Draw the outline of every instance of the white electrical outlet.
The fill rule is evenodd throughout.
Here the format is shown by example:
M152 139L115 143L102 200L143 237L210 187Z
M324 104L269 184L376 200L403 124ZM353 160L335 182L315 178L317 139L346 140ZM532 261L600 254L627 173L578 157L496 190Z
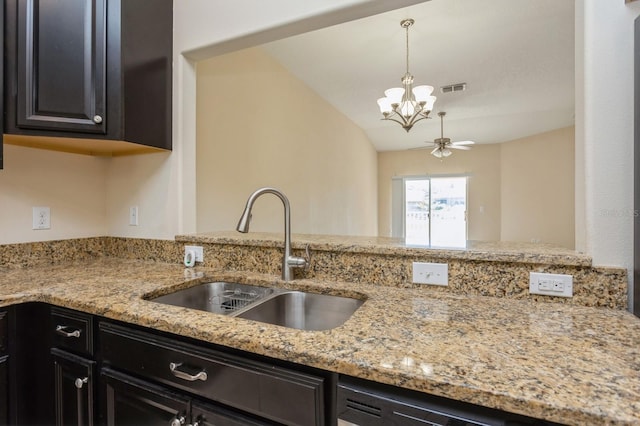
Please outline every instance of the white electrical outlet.
M129 225L132 226L138 226L139 223L138 206L131 206L129 210Z
M446 286L448 286L448 264L444 263L429 263L413 262L413 283L428 284Z
M573 297L573 276L564 274L555 274L530 272L529 289L530 294L538 294L562 297Z
M32 207L32 230L38 230L49 229L51 228L50 217L50 207Z
M195 261L198 262L203 262L203 247L199 246L185 246L185 254L189 251L193 251L195 255Z

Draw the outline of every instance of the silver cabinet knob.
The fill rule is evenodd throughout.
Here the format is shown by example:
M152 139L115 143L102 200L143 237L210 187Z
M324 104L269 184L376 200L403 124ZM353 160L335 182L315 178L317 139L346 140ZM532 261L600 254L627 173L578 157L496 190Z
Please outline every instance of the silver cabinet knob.
M100 115L95 115L93 118L94 123L98 124L102 123L103 119Z
M172 421L171 420L170 426L180 426L185 424L186 422L186 417L182 415L176 415Z
M82 388L84 384L88 383L88 377L84 377L86 378L76 378L75 383L75 385L77 389L81 389Z

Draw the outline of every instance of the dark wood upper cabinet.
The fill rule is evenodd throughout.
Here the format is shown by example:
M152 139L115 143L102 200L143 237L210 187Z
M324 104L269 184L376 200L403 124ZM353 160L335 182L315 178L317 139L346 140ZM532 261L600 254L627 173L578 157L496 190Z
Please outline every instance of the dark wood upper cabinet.
M29 0L18 2L17 61L16 126L21 129L37 129L106 134L108 123L106 112L106 42L106 0Z
M123 141L163 149L171 149L172 25L173 0L8 0L6 4L7 20L6 66L7 86L5 132L9 134Z

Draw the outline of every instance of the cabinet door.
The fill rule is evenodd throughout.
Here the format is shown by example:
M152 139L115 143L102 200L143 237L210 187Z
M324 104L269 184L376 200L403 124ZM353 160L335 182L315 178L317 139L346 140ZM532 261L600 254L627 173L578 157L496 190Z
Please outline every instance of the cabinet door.
M8 330L8 315L7 311L0 310L0 356L5 354L7 352Z
M153 426L182 425L188 422L189 400L185 397L153 384L135 379L130 376L104 368L101 376L104 383L104 392L106 396L104 411L107 426Z
M56 426L92 426L94 422L94 368L95 362L56 349L52 349L54 365L56 422Z
M8 312L0 309L0 426L8 425L8 396L9 392L8 361L9 358L8 353Z
M9 387L8 378L8 356L7 355L3 356L0 356L0 426L8 425L8 391Z
M9 373L9 406L10 424L23 426L36 425L53 425L55 420L54 373L49 334L50 307L46 304L36 303L25 303L10 307L9 313L9 336L8 340L10 368Z
M17 19L17 83L16 98L17 106L16 119L18 127L25 128L106 134L105 99L106 78L105 67L106 36L105 31L106 0L22 0L18 2Z

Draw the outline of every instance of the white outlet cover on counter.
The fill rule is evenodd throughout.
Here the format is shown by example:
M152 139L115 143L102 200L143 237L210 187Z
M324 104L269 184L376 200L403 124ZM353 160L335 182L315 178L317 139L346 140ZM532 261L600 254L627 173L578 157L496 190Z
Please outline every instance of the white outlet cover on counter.
M413 283L437 285L444 286L448 286L448 263L431 263L413 262L413 276L412 281Z

